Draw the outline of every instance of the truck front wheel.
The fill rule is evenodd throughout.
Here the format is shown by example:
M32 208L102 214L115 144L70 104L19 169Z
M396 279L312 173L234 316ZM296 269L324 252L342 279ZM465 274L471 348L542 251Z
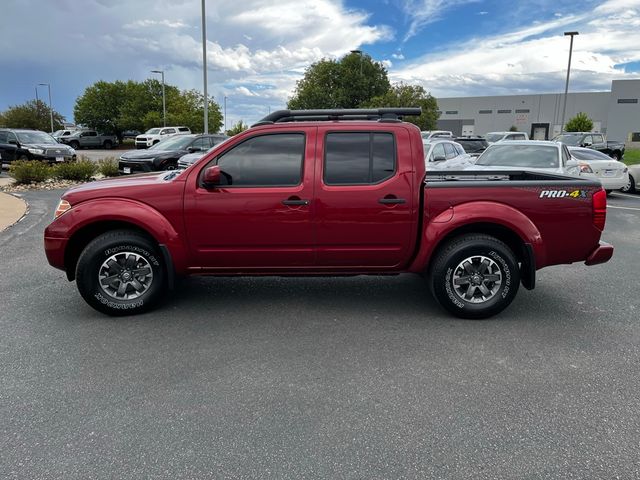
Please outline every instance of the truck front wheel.
M115 316L130 315L140 313L150 309L159 301L165 288L165 267L161 256L151 241L141 234L126 230L118 230L105 233L97 237L86 246L80 256L76 268L76 279L77 287L81 295L88 304L100 312Z
M433 263L428 280L432 291L437 301L447 310L460 318L477 319L487 318L500 312L512 302L519 288L520 276L516 257L506 244L494 237L480 234L468 234L453 239L440 249Z

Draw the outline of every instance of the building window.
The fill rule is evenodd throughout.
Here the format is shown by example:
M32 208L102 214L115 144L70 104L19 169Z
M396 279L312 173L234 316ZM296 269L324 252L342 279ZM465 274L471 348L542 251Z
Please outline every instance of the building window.
M519 114L526 113L530 113L530 110L528 109L517 109L516 108L515 113L521 113Z
M479 114L492 114L492 110L479 110Z
M623 98L617 100L618 105L619 104L636 104L638 103L638 99L636 98L632 98L622 99Z
M454 115L458 114L458 111L446 111L445 113L449 115Z
M498 110L497 113L500 114L508 114L512 113L512 110L510 109L506 109L508 110Z

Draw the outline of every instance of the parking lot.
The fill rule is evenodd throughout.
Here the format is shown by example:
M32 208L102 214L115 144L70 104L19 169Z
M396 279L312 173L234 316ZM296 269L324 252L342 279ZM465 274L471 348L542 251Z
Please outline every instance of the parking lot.
M640 474L640 376L640 304L638 271L640 236L640 195L612 194L604 239L617 248L611 262L593 267L581 265L550 267L539 272L535 291L521 290L509 309L489 321L462 321L449 316L434 303L420 278L414 276L333 278L198 278L184 280L160 309L138 317L108 318L88 307L62 273L46 265L41 236L61 192L26 192L31 211L23 221L0 234L0 293L2 297L0 351L1 477L6 478L426 478L638 478Z

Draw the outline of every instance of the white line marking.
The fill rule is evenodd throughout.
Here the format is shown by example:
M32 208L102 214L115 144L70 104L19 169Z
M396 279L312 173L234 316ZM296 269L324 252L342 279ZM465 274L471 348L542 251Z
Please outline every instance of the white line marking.
M621 196L631 198L638 200L640 200L640 196L636 195L628 194L621 192L612 192L611 196Z
M607 208L617 209L621 209L630 210L640 211L640 208L628 207L616 206L608 205Z

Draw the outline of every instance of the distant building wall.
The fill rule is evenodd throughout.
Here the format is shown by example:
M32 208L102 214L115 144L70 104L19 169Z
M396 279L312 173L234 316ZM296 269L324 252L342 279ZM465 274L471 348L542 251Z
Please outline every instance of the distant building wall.
M460 134L468 125L473 125L471 134L482 135L492 131L505 131L514 126L520 131L526 132L533 138L550 139L561 131L562 113L564 93L549 94L446 98L437 99L438 108L441 113L438 123L438 129L453 130L444 125L460 125ZM594 122L594 130L607 133L608 138L624 141L631 131L640 131L640 103L633 103L633 99L640 99L640 80L618 80L612 82L612 92L574 92L568 94L565 122L580 112L586 113ZM625 102L619 103L619 98Z

